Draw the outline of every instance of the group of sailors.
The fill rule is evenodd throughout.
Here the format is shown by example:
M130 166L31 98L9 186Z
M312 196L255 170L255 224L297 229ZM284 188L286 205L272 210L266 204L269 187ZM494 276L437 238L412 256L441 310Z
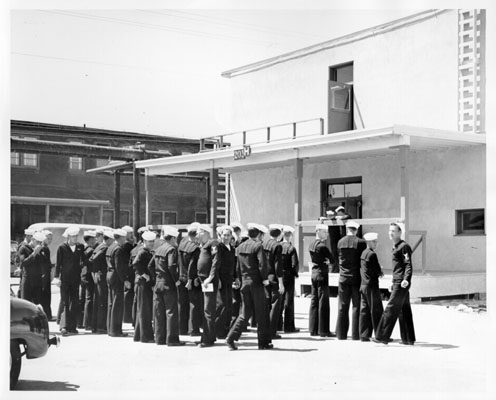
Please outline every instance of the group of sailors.
M258 349L273 349L272 340L282 338L278 332L291 333L300 331L295 326L294 308L295 282L299 269L298 255L293 242L293 227L277 224L266 226L254 223L246 224L246 230L238 223L219 227L214 233L209 225L192 223L178 245L179 230L171 226L163 226L159 232L143 227L138 230L138 237L135 241L133 228L126 226L120 229L83 231L84 244L78 243L79 227L71 226L63 233L66 241L57 248L54 283L60 286L60 303L56 319L62 335L78 334L77 328L115 337L127 336L122 327L124 322L134 325L134 341L172 346L184 345L179 335L199 336L198 347L210 347L219 339L223 339L230 350L236 350L238 341L250 324L257 327ZM349 327L349 308L352 303L351 339L388 344L395 322L399 318L402 343L412 345L415 340L413 321L409 300L412 269L410 247L401 238L402 224L390 224L389 235L393 243L393 280L389 302L384 310L379 289L379 278L383 275L375 251L378 239L377 233L366 233L363 240L357 236L359 225L350 219L346 224L346 234L337 244L336 257L327 245L329 226L321 222L315 226L316 238L309 246L312 293L309 316L309 331L311 336L332 337L342 340L347 339ZM43 306L47 315L51 319L50 297L51 269L49 245L53 236L50 231L26 232L27 238L20 246L21 271L20 296ZM335 334L330 331L329 285L329 269L339 264L338 310Z

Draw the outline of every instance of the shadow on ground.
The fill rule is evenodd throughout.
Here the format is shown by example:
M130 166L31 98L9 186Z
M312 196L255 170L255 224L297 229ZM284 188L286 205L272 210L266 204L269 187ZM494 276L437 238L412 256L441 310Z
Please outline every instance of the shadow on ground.
M46 381L24 380L19 380L14 390L17 391L77 391L81 386L66 382L55 381L53 382Z

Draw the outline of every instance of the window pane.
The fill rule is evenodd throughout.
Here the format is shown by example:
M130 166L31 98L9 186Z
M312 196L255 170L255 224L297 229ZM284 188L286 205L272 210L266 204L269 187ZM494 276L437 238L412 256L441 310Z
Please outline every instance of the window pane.
M121 226L128 225L130 225L130 212L128 211L122 211L121 209L120 214L120 222Z
M104 226L113 227L114 211L112 210L104 210L103 213L103 224Z
M353 64L349 65L348 65L336 68L336 81L344 83L353 82Z
M345 185L345 191L346 197L352 197L361 196L361 183L350 183Z
M345 185L343 184L331 184L329 185L328 186L328 197L331 198L340 198L344 197L345 191Z
M484 230L484 214L483 210L476 210L472 211L463 211L463 221L462 223L463 231L471 231L475 230L482 231Z
M50 206L50 222L69 223L74 223L78 224L82 223L83 216L83 212L81 207L64 206Z
M11 152L11 165L20 165L20 160L19 153L13 152Z
M166 212L168 211L164 212L164 224L173 224L171 225L177 224L177 214L174 212Z
M162 213L160 212L152 212L151 219L151 224L154 225L162 225Z
M340 110L349 110L349 97L350 93L348 88L344 88L342 89L333 89L332 92L332 108Z
M85 209L84 222L86 224L99 225L100 223L100 209L97 207L86 207Z
M207 223L207 214L205 213L200 213L196 212L195 215L195 221L201 223Z
M70 157L69 162L69 168L73 170L82 170L82 158L78 157Z
M24 166L37 167L38 163L38 156L37 154L25 153L23 155L23 164Z

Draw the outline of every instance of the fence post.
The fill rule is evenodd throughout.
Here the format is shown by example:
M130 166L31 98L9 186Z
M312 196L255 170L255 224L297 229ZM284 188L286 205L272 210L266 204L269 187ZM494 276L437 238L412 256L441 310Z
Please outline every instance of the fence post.
M267 143L271 142L270 141L270 127L267 127Z
M296 138L296 122L294 122L293 125L293 138Z
M320 134L323 135L324 135L324 119L322 118L320 118L320 132L321 130Z

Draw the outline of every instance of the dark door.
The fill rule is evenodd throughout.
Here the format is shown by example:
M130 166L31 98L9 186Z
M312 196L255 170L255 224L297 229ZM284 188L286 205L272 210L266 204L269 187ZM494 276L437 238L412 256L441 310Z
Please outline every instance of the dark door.
M329 80L329 99L328 106L329 104L328 123L328 133L333 133L347 131L353 129L352 107L353 103L353 85L348 84Z

